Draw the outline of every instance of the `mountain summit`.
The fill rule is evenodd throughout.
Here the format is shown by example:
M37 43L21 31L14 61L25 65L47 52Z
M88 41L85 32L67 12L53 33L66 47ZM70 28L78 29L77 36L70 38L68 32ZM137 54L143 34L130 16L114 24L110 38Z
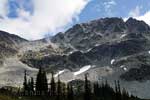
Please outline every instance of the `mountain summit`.
M12 35L4 32L0 32L0 47L2 54L6 53L10 57L6 56L3 60L2 69L4 71L0 72L2 76L1 80L7 84L8 82L3 79L8 78L10 80L14 77L16 79L15 83L19 84L18 80L18 75L22 76L23 71L24 69L29 70L29 74L34 75L39 67L43 67L47 72L50 78L50 72L55 72L55 77L60 76L63 81L67 82L71 80L79 79L83 79L85 73L89 73L89 77L91 81L99 80L100 81L107 79L111 84L116 80L120 80L122 86L126 88L133 94L137 95L141 97L148 98L150 94L147 94L149 90L147 87L150 85L148 83L150 80L150 27L143 21L139 21L130 17L126 22L121 18L115 18L103 18L85 23L77 24L63 33L61 32L52 37L51 37L49 41L46 39L34 41L27 41L17 36ZM10 77L6 77L6 74L13 74L17 72L15 75ZM11 52L14 55L10 55ZM6 69L10 69L9 71ZM12 63L12 65L9 64ZM10 83L13 84L13 82Z

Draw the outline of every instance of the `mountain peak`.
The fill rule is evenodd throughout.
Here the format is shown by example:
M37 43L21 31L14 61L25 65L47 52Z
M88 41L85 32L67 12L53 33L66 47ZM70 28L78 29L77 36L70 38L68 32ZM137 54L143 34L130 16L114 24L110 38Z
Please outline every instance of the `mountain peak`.
M129 19L125 22L132 21L137 21L135 18L132 17L128 18Z
M140 21L131 17L132 18L130 18L126 21L126 25L129 31L129 32L136 33L146 33L150 32L150 28L148 24L147 25L144 21Z

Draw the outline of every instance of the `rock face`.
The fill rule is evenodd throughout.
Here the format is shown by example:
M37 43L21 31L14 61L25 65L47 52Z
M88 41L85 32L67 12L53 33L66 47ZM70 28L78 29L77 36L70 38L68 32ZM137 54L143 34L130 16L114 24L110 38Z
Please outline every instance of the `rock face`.
M23 56L21 60L24 63L32 67L36 67L42 66L48 70L58 70L67 69L72 70L72 71L80 68L86 65L95 65L99 67L109 66L113 66L113 64L111 64L112 60L113 59L118 60L118 61L123 58L127 58L128 56L137 55L141 53L142 52L148 52L150 49L150 28L145 22L136 20L137 19L130 18L125 22L120 18L103 18L101 19L95 20L88 23L77 24L68 30L64 33L59 33L55 36L51 38L51 42L55 44L57 44L59 50L61 50L61 53L55 52L55 53L44 56L44 55L39 57L41 58L35 57L33 57ZM116 66L120 67L119 61ZM38 53L36 52L35 54L39 54L39 51Z
M110 42L118 40L122 40L122 38L126 35L133 33L137 34L148 33L149 33L150 29L148 25L142 21L138 21L132 18L130 18L125 22L120 18L105 18L103 19L95 20L88 23L78 24L73 27L64 33L59 33L55 36L52 38L52 42L57 43L62 43L69 46L74 50L82 50L84 51L90 49L88 48L92 48L96 45L103 44L107 42Z
M7 56L13 55L17 53L18 45L23 42L27 42L28 41L15 35L13 35L3 31L0 31L0 58L3 59L5 57L9 57Z
M132 18L129 18L126 23L127 29L128 27L129 32L134 33L148 33L150 29L150 28L146 23L142 21L138 21Z
M57 34L49 39L45 39L34 41L27 41L17 36L4 32L0 32L0 50L1 48L0 54L3 55L5 54L6 60L3 60L5 64L1 67L4 71L0 72L0 74L6 77L8 72L5 68L12 69L8 62L13 63L13 68L18 69L18 70L16 77L22 73L24 69L29 70L30 74L35 73L40 66L44 68L47 72L50 78L50 72L53 71L56 73L56 77L61 71L61 76L60 76L63 81L74 81L75 79L79 80L83 80L85 73L89 73L89 78L91 81L107 79L110 83L114 83L114 80L120 80L122 86L126 88L133 94L146 98L150 98L149 94L147 94L150 89L149 85L150 79L150 28L145 22L136 20L137 19L130 18L125 22L120 18L101 18L103 19L94 20L87 23L78 24L74 26L65 32L63 33L61 32ZM7 55L12 55L16 57L12 57L7 60ZM13 69L13 75L17 71ZM11 76L9 79L13 78ZM0 78L1 80L5 78ZM17 61L18 63L13 62Z

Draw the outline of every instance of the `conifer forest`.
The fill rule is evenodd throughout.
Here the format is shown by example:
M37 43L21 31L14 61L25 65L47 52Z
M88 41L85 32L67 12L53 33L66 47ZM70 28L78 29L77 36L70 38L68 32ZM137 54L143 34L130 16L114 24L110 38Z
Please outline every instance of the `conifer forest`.
M27 79L27 71L24 71L24 78L23 87L17 88L9 88L4 87L0 89L0 100L2 97L2 100L143 100L127 92L125 88L121 88L119 81L114 81L114 86L116 87L111 87L107 81L108 80L106 80L102 82L90 82L88 79L88 74L85 74L85 78L83 83L81 87L75 86L74 84L70 83L66 83L62 82L59 76L57 80L55 80L53 72L51 74L52 76L49 84L46 73L44 70L45 69L40 68L35 80L33 77Z

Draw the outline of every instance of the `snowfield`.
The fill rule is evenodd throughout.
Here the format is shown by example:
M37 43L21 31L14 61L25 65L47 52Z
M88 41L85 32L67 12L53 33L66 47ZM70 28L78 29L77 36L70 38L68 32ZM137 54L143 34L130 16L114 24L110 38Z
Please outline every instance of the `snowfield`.
M65 71L66 70L63 70L59 71L56 75L55 73L54 77L58 77L58 75L60 75L64 73Z
M126 65L121 65L120 68L124 68L125 66Z
M121 39L125 37L127 34L122 34L124 35L121 35L120 39L121 37Z
M111 62L111 66L115 61L115 59L112 59Z
M127 68L126 67L122 68L125 70L123 71L127 71Z
M73 73L74 75L75 76L76 76L85 72L91 68L93 67L90 65L88 65L83 67L78 71Z
M125 71L127 71L127 69L125 65L122 65L119 67Z
M150 51L147 52L150 54Z

